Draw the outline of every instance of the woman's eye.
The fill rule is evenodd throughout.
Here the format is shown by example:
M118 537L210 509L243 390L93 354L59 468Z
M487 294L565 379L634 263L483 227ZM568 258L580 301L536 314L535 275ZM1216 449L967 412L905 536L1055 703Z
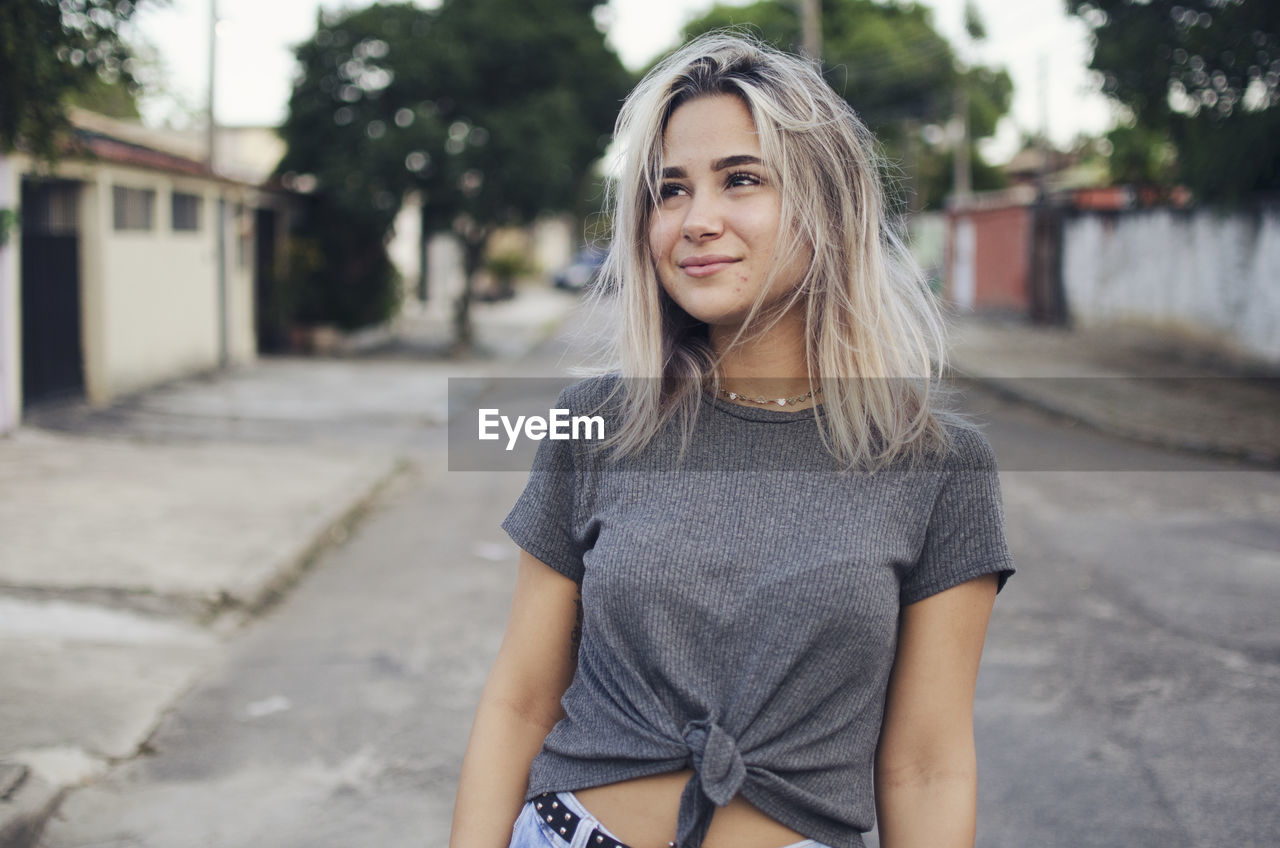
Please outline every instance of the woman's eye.
M750 172L738 172L730 175L727 181L728 187L757 186L763 182L760 177Z
M678 184L672 183L661 185L659 192L659 197L664 200L670 198L682 195L686 193L684 187Z

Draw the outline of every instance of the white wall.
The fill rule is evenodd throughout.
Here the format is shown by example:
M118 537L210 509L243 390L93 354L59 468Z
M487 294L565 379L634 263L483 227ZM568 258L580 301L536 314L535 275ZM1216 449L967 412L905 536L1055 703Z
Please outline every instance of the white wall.
M226 349L229 363L250 362L256 357L255 305L253 287L253 220L248 191L235 186L126 168L102 166L89 173L82 198L82 285L87 397L98 404L163 381L219 367L222 350L220 308L225 310L227 325ZM156 191L152 228L148 231L115 231L112 188L116 185ZM202 197L198 231L174 232L171 225L171 192L176 190ZM227 198L224 251L227 286L220 294L218 279L218 197ZM244 205L243 217L235 217L236 203Z
M1274 206L1260 210L1235 212L1154 210L1115 214L1081 213L1064 221L1062 262L1063 286L1072 318L1083 325L1122 320L1174 326L1212 337L1245 355L1280 364L1280 207Z
M19 296L19 282L18 245L20 241L20 230L15 226L9 232L9 244L0 247L0 436L16 429L20 418L21 399L21 381L19 367L21 352L21 312ZM20 202L20 180L19 171L12 158L0 153L0 210L16 210Z
M392 235L387 247L388 256L401 278L401 307L417 296L423 258L422 233L422 206L420 196L412 192L405 199L394 221Z
M256 300L254 282L256 246L255 211L257 200L254 192L241 186L211 185L205 189L207 205L216 209L216 196L219 191L227 199L228 225L226 238L227 258L227 289L228 340L227 344L228 364L234 365L252 363L257 357ZM234 217L237 206L241 211L240 218Z
M85 288L101 287L95 298L86 297L86 321L97 325L97 352L102 358L87 388L91 401L102 401L174 377L216 367L219 363L216 198L202 191L201 229L194 233L173 233L170 227L170 181L165 175L102 167L95 176L97 201L92 213L98 220L101 253L97 273L90 273L91 263L85 262ZM113 226L113 189L114 185L153 189L156 193L152 230L146 231L116 231Z
M568 215L542 217L531 226L531 234L535 264L543 275L549 277L557 271L569 265L583 236L574 232L574 219Z
M941 212L922 212L912 217L908 225L909 248L913 257L931 281L940 281L945 272L948 226L946 213Z
M428 297L425 307L425 313L444 319L451 317L454 302L464 288L465 281L463 249L459 239L451 233L436 233L429 237L426 255L428 271L427 275Z
M956 220L951 272L950 277L950 299L955 306L962 310L972 310L976 300L977 282L976 275L977 245L975 224L972 217L964 216Z
M82 178L80 205L80 273L82 348L86 397L91 401L106 402L111 398L111 374L106 323L102 320L108 295L107 280L104 267L105 241L109 236L111 227L111 185L89 170Z

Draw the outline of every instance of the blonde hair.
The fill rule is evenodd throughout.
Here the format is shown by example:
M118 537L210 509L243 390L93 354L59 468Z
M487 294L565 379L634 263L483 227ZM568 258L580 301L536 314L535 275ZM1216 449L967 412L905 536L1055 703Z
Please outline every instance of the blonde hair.
M621 173L606 202L612 216L613 236L597 292L617 291L619 325L610 337L612 368L621 371L621 424L609 442L618 457L640 450L674 419L689 445L704 384L718 390L717 357L708 340L706 326L686 313L663 291L649 247L649 230L661 183L664 132L678 106L702 97L726 94L738 97L751 113L765 160L782 193L782 217L774 273L801 257L810 257L800 283L775 311L761 306L773 280L766 281L733 345L756 339L793 306L803 303L806 359L812 388L821 385L824 414L815 416L825 446L845 466L871 468L948 443L946 431L931 403L944 358L944 328L935 299L888 217L875 139L846 102L829 87L814 64L735 33L717 32L696 39L656 65L627 97L617 121L614 138L621 148Z

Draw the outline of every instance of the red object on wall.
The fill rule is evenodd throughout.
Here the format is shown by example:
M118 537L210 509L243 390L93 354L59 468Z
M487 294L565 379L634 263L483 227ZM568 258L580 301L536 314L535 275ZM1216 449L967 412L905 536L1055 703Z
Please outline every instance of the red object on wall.
M950 210L948 217L948 263L947 296L956 305L964 309L1011 311L1027 314L1030 308L1031 247L1033 239L1033 206L1014 202L1000 205L967 206Z
M1133 188L1125 186L1107 186L1105 187L1087 187L1074 190L1071 194L1072 207L1079 210L1089 210L1112 211L1135 207L1138 201L1138 195Z

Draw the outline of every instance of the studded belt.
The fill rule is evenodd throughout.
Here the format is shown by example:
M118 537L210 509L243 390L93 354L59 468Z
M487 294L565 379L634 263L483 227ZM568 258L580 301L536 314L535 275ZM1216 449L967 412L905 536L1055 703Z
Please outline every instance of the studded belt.
M545 793L534 798L533 802L539 815L552 831L568 844L573 840L582 818L576 814L554 793ZM625 844L617 841L597 827L594 827L585 844L588 848L630 848Z

